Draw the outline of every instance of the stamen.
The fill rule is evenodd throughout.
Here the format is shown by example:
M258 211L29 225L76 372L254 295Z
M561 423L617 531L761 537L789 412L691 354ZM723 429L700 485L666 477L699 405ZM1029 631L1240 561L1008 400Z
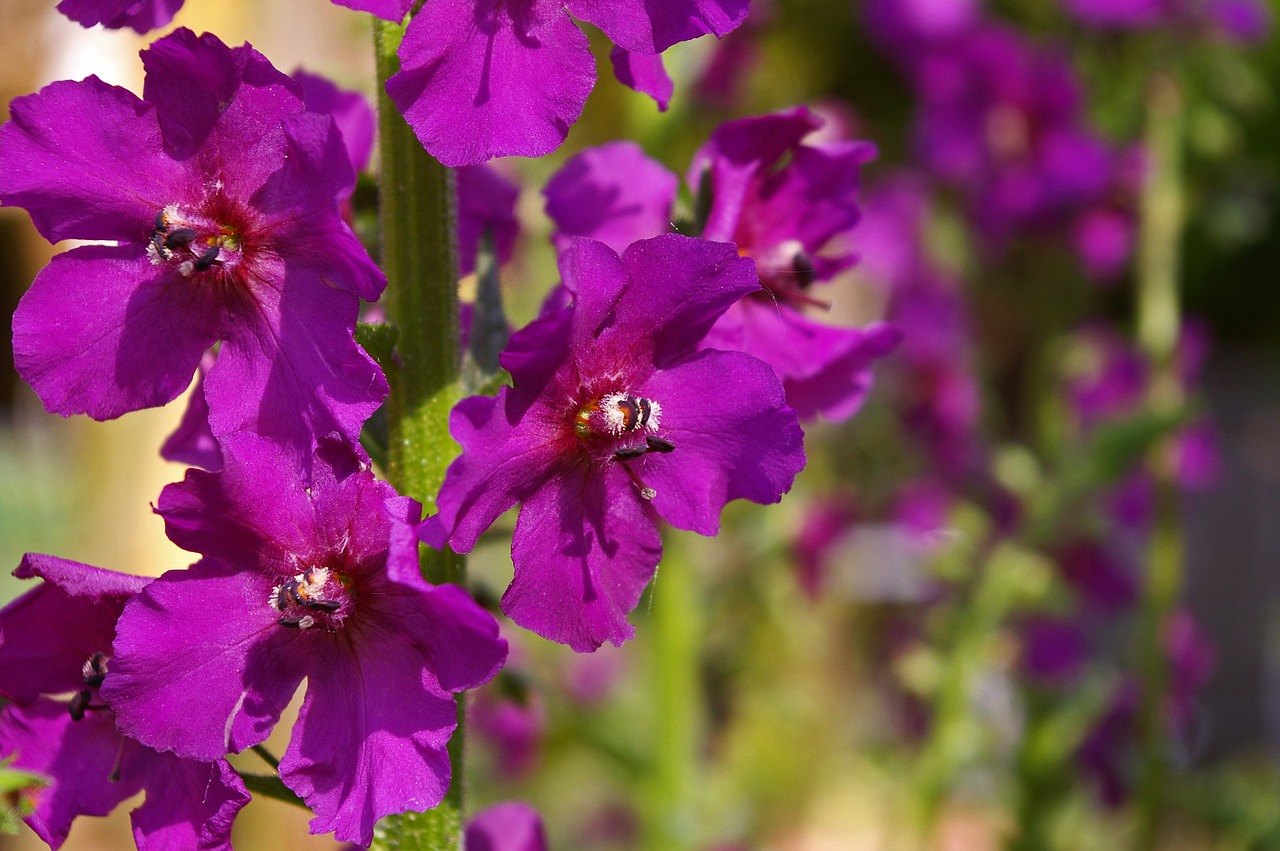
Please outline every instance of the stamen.
M671 442L656 436L648 435L646 438L646 449L651 452L655 452L664 454L674 451L675 447Z
M197 230L190 228L181 228L169 232L164 236L163 243L164 248L171 250L187 246L197 238ZM159 231L153 236L153 240L159 236Z
M641 498L645 500L651 500L657 496L656 490L644 484L637 473L628 465L624 463L620 465L637 489Z
M124 745L127 740L121 735L112 769L108 777L108 782L114 783L119 781L121 777L121 767Z
M208 271L217 260L220 250L219 245L213 245L204 251L195 261L193 265L193 271L198 272Z

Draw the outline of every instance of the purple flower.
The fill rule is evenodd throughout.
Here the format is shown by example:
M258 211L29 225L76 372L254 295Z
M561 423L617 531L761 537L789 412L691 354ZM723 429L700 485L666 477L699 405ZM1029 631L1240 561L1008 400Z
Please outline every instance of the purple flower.
M50 785L37 792L34 811L25 819L42 840L56 850L66 839L73 820L80 815L103 816L142 790L147 798L131 815L138 849L230 849L231 822L249 797L237 773L222 758L206 763L156 752L117 733L110 705L104 704L98 689L111 675L111 645L117 618L125 605L149 580L47 556L26 555L14 575L20 578L41 578L43 583L0 610L0 695L12 702L0 712L0 757L13 759L13 767L49 777Z
M493 233L498 260L503 263L509 261L519 234L515 211L519 188L487 164L457 169L458 226L460 274L465 275L473 271L480 239L485 230ZM216 439L210 426L209 409L204 388L205 379L216 359L212 352L206 352L200 363L188 405L178 426L161 447L160 454L165 459L212 471L221 470L221 459ZM460 319L462 330L461 349L466 351L470 320L470 305L462 304ZM382 314L372 315L379 306L370 305L370 315L362 321L386 322Z
M1269 35L1272 24L1272 12L1262 0L1109 0L1062 0L1067 12L1084 24L1102 29L1121 30L1149 29L1163 27L1207 31L1234 42L1260 42Z
M974 221L989 244L998 249L1021 232L1057 233L1082 212L1106 200L1125 178L1129 157L1114 149L1086 125L1081 86L1065 58L1037 46L1012 29L987 24L973 29L960 38L910 56L910 74L922 101L915 131L916 145L923 163L942 180L965 193Z
M664 108L671 86L658 56L672 44L710 34L720 37L737 27L747 15L749 0L516 0L432 0L411 19L399 51L401 70L387 82L387 91L428 151L447 166L475 164L503 155L541 156L559 146L580 114L595 81L595 65L586 37L569 15L597 26L617 45L613 60L623 82L655 98ZM345 5L396 21L402 20L412 4L407 0L340 0Z
M718 532L720 509L730 499L745 498L764 504L778 501L804 463L802 432L775 376L764 363L740 353L696 349L707 330L730 305L760 286L750 264L728 245L666 235L635 243L620 257L602 243L583 239L561 256L560 268L575 304L547 313L513 336L501 361L516 383L496 396L466 398L453 410L450 429L464 451L449 469L438 499L440 510L423 528L424 541L467 553L497 517L518 503L523 503L513 538L514 579L502 598L503 609L517 624L583 652L609 641L619 645L635 633L626 617L654 572L662 551L657 520L707 535Z
M100 24L109 29L131 28L140 34L162 27L171 21L183 4L184 0L61 0L56 7L61 14L85 27L90 27Z
M525 803L513 801L494 805L473 815L466 825L464 844L465 851L547 851L548 845L541 819L536 810Z
M875 151L868 143L849 141L810 143L805 138L822 125L819 118L803 107L723 124L695 156L688 174L688 184L708 193L709 213L702 239L735 243L740 253L754 259L764 288L727 310L705 339L707 347L741 351L767 362L784 382L788 402L804 420L821 415L834 421L854 415L871 387L871 363L893 349L901 336L895 328L878 323L864 329L834 327L811 320L802 310L810 306L828 306L813 296L810 286L830 279L857 261L847 239L859 216L857 201L858 169ZM573 157L546 186L547 211L558 226L557 240L583 236L600 239L619 251L634 240L668 230L677 187L676 178L631 144L618 141Z
M347 149L353 171L360 172L368 166L373 150L376 126L376 118L372 105L359 91L342 89L326 77L297 68L291 77L301 85L306 111L332 116Z
M51 242L69 238L115 242L78 248L59 255L40 273L14 313L15 365L51 412L106 418L171 401L186 387L205 350L223 341L205 387L214 435L248 429L291 445L306 459L315 436L338 432L352 439L388 389L379 368L352 340L359 298L377 299L386 281L338 213L337 200L348 192L353 176L346 148L330 117L305 112L298 86L250 47L228 48L210 34L198 37L184 28L158 41L141 55L147 72L143 99L95 79L53 83L38 94L14 100L11 121L0 129L0 201L27 208L37 228Z
M519 232L515 209L519 194L519 187L488 164L460 167L456 171L458 217L458 239L460 274L464 276L473 273L481 238L486 231L492 233L498 263L506 263L512 255Z
M457 722L453 693L477 686L493 676L507 655L495 622L456 586L429 586L419 575L415 531L419 507L374 478L365 460L346 444L322 440L307 476L280 447L253 434L240 433L222 438L224 472L189 471L184 481L164 489L158 507L173 542L205 557L189 570L167 572L127 605L118 625L113 672L104 691L122 731L157 749L205 760L264 741L304 677L308 682L306 697L279 769L282 780L313 809L312 832L335 832L336 838L369 844L374 822L384 814L435 807L449 786L450 768L445 746Z

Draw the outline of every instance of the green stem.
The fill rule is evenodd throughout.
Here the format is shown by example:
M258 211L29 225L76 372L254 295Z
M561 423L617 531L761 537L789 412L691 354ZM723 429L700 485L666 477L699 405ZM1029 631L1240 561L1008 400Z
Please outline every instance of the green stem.
M699 590L695 571L683 547L671 540L653 585L652 617L647 634L651 646L650 669L653 703L656 711L652 745L652 758L645 829L645 847L654 851L682 851L695 847L697 811L699 716L701 701L699 674L702 622Z
M448 430L449 412L461 396L457 293L456 198L453 172L428 155L385 92L385 81L399 70L398 49L406 26L375 19L373 35L378 81L378 129L381 172L379 206L383 269L388 281L384 302L389 321L398 328L396 356L388 371L388 477L398 491L421 502L426 513L431 514L448 465L458 453ZM448 745L454 780L444 801L430 813L393 816L384 821L378 841L382 848L459 849L463 806L464 701L458 697L458 727ZM433 583L465 583L465 562L456 554L423 549L422 573Z
M1154 368L1147 404L1154 415L1174 415L1184 407L1185 401L1174 357L1182 324L1178 282L1183 214L1181 149L1183 133L1182 97L1176 80L1163 75L1153 78L1148 91L1146 145L1150 171L1141 197L1141 224L1136 311L1137 339ZM1167 439L1154 450L1149 461L1156 483L1155 515L1146 568L1146 581L1140 618L1142 691L1140 722L1142 754L1138 804L1139 810L1137 848L1153 849L1158 846L1161 814L1166 793L1168 731L1165 707L1170 675L1162 641L1165 626L1178 604L1182 587L1183 551L1173 447Z

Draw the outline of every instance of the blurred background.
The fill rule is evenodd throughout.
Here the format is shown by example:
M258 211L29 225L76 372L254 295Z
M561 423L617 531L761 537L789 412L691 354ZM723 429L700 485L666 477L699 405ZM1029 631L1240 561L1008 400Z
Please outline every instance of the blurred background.
M718 123L806 103L828 119L823 133L875 142L880 155L862 169L863 218L852 237L863 263L823 289L830 323L897 322L907 338L876 370L876 386L856 418L806 427L809 466L780 507L730 505L719 539L667 533L665 562L634 615L638 640L581 657L511 626L511 664L471 705L470 807L518 797L542 810L555 849L691 849L1280 848L1280 231L1280 45L1274 37L1275 5L1241 0L866 0L753 0L749 22L723 40L679 44L664 56L677 90L667 113L612 79L606 41L590 27L601 79L563 149L544 159L497 164L520 188L518 250L500 274L512 324L527 322L557 277L540 187L571 154L624 137L679 174ZM0 368L0 566L32 550L151 576L189 564L149 506L184 471L155 454L186 402L104 423L47 415L4 358ZM371 95L372 57L366 17L321 0L189 0L173 24L254 45L284 71L304 68ZM51 81L91 75L141 91L138 53L153 37L78 27L41 1L0 0L0 86L6 103ZM0 209L0 296L7 314L53 252L18 209ZM236 823L237 849L331 848L333 841L306 835L306 813L256 799ZM1177 347L1163 353L1142 336L1142 287L1167 266L1178 270ZM492 604L510 579L509 540L496 530L472 558L473 592ZM127 805L109 819L80 819L66 849L129 848ZM1174 197L1172 231L1151 224ZM0 848L40 847L27 830ZM5 575L0 600L24 590ZM355 211L370 235L370 208Z

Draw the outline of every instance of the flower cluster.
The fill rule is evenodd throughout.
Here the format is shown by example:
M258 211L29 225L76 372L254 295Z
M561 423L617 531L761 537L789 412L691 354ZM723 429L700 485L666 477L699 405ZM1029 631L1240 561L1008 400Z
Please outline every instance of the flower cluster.
M375 125L367 102L310 73L282 74L258 51L179 28L142 51L143 97L92 78L55 83L12 104L12 120L0 128L0 204L24 207L45 238L92 241L59 255L38 275L14 315L15 365L51 413L107 419L173 401L197 377L187 413L160 453L193 467L155 503L169 539L199 560L152 580L31 554L16 573L44 583L0 612L0 758L50 779L28 820L56 848L77 814L101 815L142 789L148 798L133 814L138 847L225 848L247 789L225 756L261 746L305 681L305 696L275 777L312 810L311 830L368 845L382 816L438 806L452 781L447 746L457 724L456 694L493 680L509 651L495 620L459 586L429 584L419 571L420 544L467 553L502 512L521 506L512 541L513 578L500 605L516 624L584 653L634 636L628 617L659 566L662 524L715 536L728 501L779 502L806 463L801 419L848 419L869 393L871 364L900 342L895 326L842 327L813 320L807 310L831 307L814 293L854 266L860 166L875 154L871 144L819 134L822 120L803 107L723 124L697 153L688 173L705 216L683 233L669 232L679 179L624 142L580 153L546 187L563 284L500 354L512 386L458 403L448 423L462 450L445 475L431 516L374 474L372 418L389 392L388 374L356 341L357 318L387 283L353 229L361 211L354 178L369 162ZM617 76L665 105L672 91L659 54L676 41L733 30L747 14L747 0L506 2L431 0L409 21L388 90L429 152L456 171L460 278L507 260L516 241L516 186L482 162L500 154L541 155L562 142L594 82L590 50L570 15L599 26L613 42ZM474 820L467 841L477 847L545 848L541 826L528 808L510 804ZM145 30L168 22L181 2L115 3L65 0L58 8L78 21ZM345 0L344 4L396 22L410 13L408 0ZM481 304L463 315L505 329L505 318ZM517 739L527 744L538 719L531 711Z
M194 470L162 494L157 508L173 541L202 556L198 564L151 581L43 556L27 556L17 574L45 582L0 613L0 691L11 703L0 720L0 753L50 781L27 820L55 848L79 814L102 815L143 788L149 794L133 818L138 847L228 848L231 822L249 795L223 756L262 743L304 678L308 692L277 774L314 811L313 830L368 845L378 817L438 805L450 782L447 742L458 721L453 695L491 679L507 655L495 621L458 587L429 585L418 572L419 505L376 479L357 437L388 390L382 371L353 339L360 298L377 299L385 280L345 221L343 206L371 146L369 112L315 77L286 77L249 46L229 48L213 36L178 30L144 51L144 98L96 80L61 82L13 103L13 119L0 130L0 201L26 208L45 237L107 241L60 254L39 274L15 315L15 361L51 412L107 418L170 401L186 387L203 357L204 380L177 443L216 473Z

